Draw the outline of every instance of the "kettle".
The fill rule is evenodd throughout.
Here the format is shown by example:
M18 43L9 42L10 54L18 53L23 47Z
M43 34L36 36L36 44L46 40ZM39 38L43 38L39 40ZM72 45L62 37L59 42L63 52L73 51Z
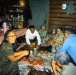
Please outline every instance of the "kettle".
M36 56L37 56L38 52L37 48L34 48L33 51L33 55Z

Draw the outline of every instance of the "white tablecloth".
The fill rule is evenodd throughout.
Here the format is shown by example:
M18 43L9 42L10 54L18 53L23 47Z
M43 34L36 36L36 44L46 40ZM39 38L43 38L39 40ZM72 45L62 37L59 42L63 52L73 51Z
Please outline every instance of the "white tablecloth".
M18 62L19 72L20 75L27 75L28 74L30 70L28 69L27 68L28 64L30 66L35 66L33 67L37 70L43 71L45 69L43 68L48 68L52 73L53 71L51 65L51 60L53 57L52 55L50 59L48 57L47 60L44 56L43 59L46 59L46 62L43 63L43 65L35 65L29 64L29 63L24 61L20 61ZM42 57L41 54L40 57ZM51 54L50 52L49 54ZM46 57L47 57L47 56L46 55Z

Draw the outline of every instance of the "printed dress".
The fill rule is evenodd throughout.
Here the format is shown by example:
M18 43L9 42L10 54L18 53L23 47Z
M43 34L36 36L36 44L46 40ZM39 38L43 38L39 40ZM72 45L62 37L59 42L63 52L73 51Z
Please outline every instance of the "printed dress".
M45 38L41 38L41 44L45 44L50 38L48 35L47 37L47 31L45 31L39 30L40 37L41 36L46 36Z
M56 51L56 47L61 47L62 45L55 42L54 42L50 45L52 45L52 52L55 53ZM64 37L63 33L60 35L56 34L54 37L54 39L59 41L63 42Z
M12 62L8 59L8 55L9 56L14 54L13 50L13 46L8 43L3 43L0 47L0 75L4 75L6 74L10 75L8 74L12 75L16 75L18 72L18 66L17 62Z

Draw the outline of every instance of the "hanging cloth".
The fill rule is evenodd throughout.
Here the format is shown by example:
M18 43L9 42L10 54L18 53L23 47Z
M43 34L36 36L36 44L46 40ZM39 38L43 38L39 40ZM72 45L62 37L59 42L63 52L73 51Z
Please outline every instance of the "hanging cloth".
M74 8L73 1L70 1L69 5L68 5L67 16L69 14L73 14L74 12Z

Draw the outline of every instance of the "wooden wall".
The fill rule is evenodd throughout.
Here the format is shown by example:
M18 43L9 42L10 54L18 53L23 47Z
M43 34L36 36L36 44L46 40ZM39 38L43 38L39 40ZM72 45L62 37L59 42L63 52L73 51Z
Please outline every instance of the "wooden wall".
M68 5L69 5L70 1L71 0L50 0L50 1L49 5L50 3L49 8L49 17L48 24L49 24L48 28L48 32L49 32L53 29L58 27L62 27L69 26L76 27L76 12L75 10L73 14L68 14L67 16L67 11L68 7L67 5L67 9L62 9L62 4L65 3ZM76 11L76 0L72 0L73 2L74 8Z

